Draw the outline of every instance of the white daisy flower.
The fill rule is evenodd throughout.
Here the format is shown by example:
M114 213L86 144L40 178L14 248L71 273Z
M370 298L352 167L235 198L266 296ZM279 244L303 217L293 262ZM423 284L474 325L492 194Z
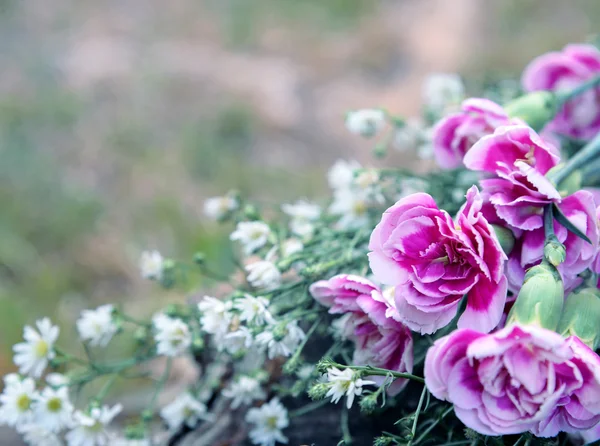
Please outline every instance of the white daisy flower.
M201 329L207 333L216 335L220 334L222 335L227 332L233 316L231 312L232 306L233 305L231 301L225 301L209 296L204 296L197 306L199 310L202 314L200 318Z
M256 336L256 341L258 345L267 350L269 359L272 359L278 356L288 357L296 350L305 337L303 330L298 326L296 321L293 321L284 326L272 326Z
M284 213L291 217L290 224L290 229L293 234L303 237L310 236L314 231L314 221L318 220L321 214L321 207L315 204L303 200L299 200L293 204L283 204L281 207Z
M261 289L268 290L278 287L281 283L281 273L273 262L265 260L263 261L258 261L250 264L245 267L247 274L248 272L247 280L253 287Z
M253 444L263 446L274 446L277 442L287 444L289 439L283 435L282 430L289 426L288 413L286 409L280 402L278 398L273 398L272 400L258 408L251 408L246 415L246 421L254 425L250 431L249 436Z
M211 415L207 413L207 408L204 404L192 396L188 391L178 396L173 402L166 406L160 411L160 415L164 420L171 431L176 431L184 424L192 429L200 420L211 421L212 419Z
M186 352L192 341L192 337L188 326L180 318L172 318L164 314L158 314L153 317L153 322L156 332L154 338L157 345L157 354L174 357L182 354Z
M362 167L361 164L354 160L347 161L340 159L335 162L329 170L327 176L330 188L336 190L349 188L352 184L354 180L354 172Z
M64 427L69 427L72 421L73 410L73 406L69 400L68 387L61 387L57 389L46 387L41 393L33 406L36 423L49 431L59 433Z
M17 427L31 423L33 419L33 406L39 395L35 388L35 382L32 378L16 379L12 375L10 379L5 379L5 387L3 391L0 395L0 424L6 424L13 427Z
M106 446L110 444L115 437L107 430L108 426L113 420L122 410L122 406L119 403L111 408L105 405L101 407L94 407L87 414L80 411L74 412L74 421L75 427L67 433L65 437L68 446Z
M274 321L268 309L269 300L261 296L256 297L246 293L243 297L235 300L233 305L240 313L239 317L241 321L249 322L260 325Z
M396 128L394 135L393 144L396 149L401 152L414 152L419 144L423 128L423 123L418 119L412 118L405 121L401 127Z
M46 375L45 379L47 384L52 387L56 388L64 386L67 386L69 383L69 379L66 375L59 373L50 373Z
M345 395L347 398L347 408L350 409L353 403L355 396L362 394L363 389L362 387L366 385L376 385L375 381L364 380L355 377L354 373L351 369L347 368L342 371L334 367L327 369L327 375L328 381L331 385L331 386L325 397L332 396L331 403L337 403Z
M230 239L233 241L238 241L242 244L245 255L250 255L262 247L267 243L269 236L271 232L269 226L265 223L261 221L253 221L247 222L239 222L236 227L235 231L230 234Z
M253 343L253 338L252 334L248 328L244 326L240 326L238 329L227 334L217 341L219 351L220 350L225 350L231 354L236 354L245 349L249 349Z
M213 220L219 220L225 217L229 213L235 210L239 205L238 201L234 197L230 196L223 196L221 197L212 197L205 200L204 205L204 214L209 218Z
M460 76L455 73L432 73L424 80L422 92L424 105L436 111L444 112L450 107L456 107L464 98L465 94L465 90L463 82Z
M378 109L362 109L348 112L345 121L347 129L352 133L368 138L372 137L379 133L385 126L387 120L385 111Z
M281 253L284 258L292 256L292 255L302 251L304 247L303 243L297 238L290 238L282 242L281 247Z
M83 310L80 317L76 323L79 336L82 341L88 341L91 346L98 346L105 347L110 341L118 329L113 317L114 306L110 304L99 306L94 310Z
M141 276L146 279L159 280L162 278L163 270L163 266L164 260L161 254L155 250L150 251L146 251L142 252L140 259L139 265Z
M19 427L18 431L23 437L24 442L30 446L63 446L64 444L58 435L46 429L38 424L32 423Z
M254 401L266 398L266 394L258 380L249 376L242 375L232 382L222 391L222 395L228 398L232 399L231 408L235 409L242 405L249 405Z
M340 229L353 229L363 227L368 223L368 215L369 201L365 195L359 191L349 189L345 190L340 189L334 192L334 200L329 208L329 212L333 215L338 215L341 217L337 224Z
M49 361L55 357L55 353L53 347L59 335L59 327L52 325L50 318L44 318L35 322L39 332L29 326L24 326L24 336L25 342L17 344L12 348L15 353L14 362L19 368L20 373L30 375L36 378L41 376Z

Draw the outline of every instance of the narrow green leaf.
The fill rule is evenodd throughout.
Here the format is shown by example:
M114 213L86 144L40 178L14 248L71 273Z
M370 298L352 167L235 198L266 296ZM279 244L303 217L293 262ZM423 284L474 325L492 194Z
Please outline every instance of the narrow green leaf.
M587 242L591 244L591 240L580 230L575 226L573 224L561 211L555 203L553 206L553 214L555 219L563 226L569 231Z

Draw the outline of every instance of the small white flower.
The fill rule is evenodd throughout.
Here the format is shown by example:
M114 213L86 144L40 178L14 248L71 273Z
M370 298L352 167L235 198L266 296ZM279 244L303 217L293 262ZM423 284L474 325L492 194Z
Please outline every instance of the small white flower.
M396 129L394 136L394 146L398 151L403 152L414 151L418 146L422 136L421 136L423 129L423 124L420 120L413 118L406 120L403 126Z
M424 192L428 190L428 184L424 180L416 178L405 178L400 180L400 193L396 200L399 200L407 196L411 195L415 193Z
M331 328L335 338L342 340L347 340L352 338L354 334L355 328L354 320L355 316L349 312L334 320L331 324Z
M297 238L290 238L286 240L281 244L281 253L284 258L292 256L292 255L302 251L304 247L303 243Z
M245 294L244 297L235 300L234 304L234 308L241 312L240 313L239 317L241 321L251 322L258 325L262 325L274 321L268 309L269 300L261 296L253 296L249 294Z
M19 427L18 431L23 437L24 442L31 446L62 446L64 444L56 434L37 424L32 423Z
M242 405L249 405L254 401L263 399L267 396L265 392L261 387L260 383L257 379L243 375L236 380L232 382L222 391L222 395L228 398L232 399L231 408L235 409Z
M425 80L423 84L423 101L426 106L436 111L444 111L450 106L457 106L464 98L465 92L463 83L459 75L455 73L431 73Z
M287 444L289 439L283 435L282 430L289 426L288 413L286 409L280 402L278 398L273 398L272 400L264 404L259 408L251 408L246 415L246 421L254 425L253 429L249 432L249 436L253 444L264 446L274 446L276 442Z
M372 189L377 187L380 179L379 174L375 169L369 169L361 172L355 179L353 183L356 186L360 189L366 191L371 191Z
M257 344L268 350L268 358L272 359L278 356L288 357L296 350L305 337L303 330L298 326L296 321L292 321L285 326L273 326L265 330L261 333L257 335L256 340Z
M111 408L105 405L101 407L94 407L87 413L77 410L74 414L75 427L66 434L65 438L67 442L68 446L108 446L111 442L114 436L106 429L113 420L122 410L122 406L118 404Z
M176 431L184 424L191 428L195 427L199 420L204 420L209 421L213 418L207 412L207 406L192 396L188 391L178 396L173 402L166 406L160 411L160 415L165 421L171 431Z
M159 280L162 278L163 270L163 266L164 260L162 256L159 251L154 250L150 251L145 251L141 253L139 265L141 276L146 279Z
M311 235L314 231L314 222L321 216L321 208L317 205L303 200L299 200L293 204L282 204L282 211L291 217L290 228L293 234L303 237Z
M52 325L49 318L44 318L35 322L39 332L29 326L24 326L24 336L25 342L14 345L13 350L15 353L14 362L19 368L20 373L30 375L36 378L41 376L49 361L55 357L55 353L53 347L59 335L59 327Z
M114 307L110 304L99 306L94 310L83 310L80 317L76 323L79 335L82 341L89 341L90 346L98 346L105 347L110 341L114 335L119 330L113 319L113 313Z
M117 446L151 446L156 443L151 442L151 440L146 438L137 439L123 438L119 438L114 441L114 445Z
M349 161L343 160L337 160L329 170L327 175L330 188L335 190L348 188L352 185L354 178L354 172L362 167L358 162L353 160Z
M5 389L0 395L0 424L6 424L13 427L17 427L31 423L33 419L33 406L35 401L39 398L39 394L35 391L35 381L31 378L27 378L15 380L14 376L7 380L5 378Z
M368 138L373 137L383 129L386 123L386 114L383 110L377 109L362 109L348 112L346 118L346 128L352 133Z
M334 194L334 200L329 208L329 212L333 215L338 215L341 217L337 224L340 229L354 229L362 227L369 223L368 217L369 201L363 192L339 189Z
M331 403L337 403L345 395L347 398L347 408L350 409L356 395L361 395L363 390L362 387L366 385L375 385L375 381L363 380L359 378L355 378L354 373L351 369L347 368L342 371L334 367L332 367L327 370L327 375L328 381L331 385L331 386L325 397L332 396Z
M204 203L204 214L209 218L215 220L219 220L226 216L230 212L234 211L239 206L238 201L234 197L225 195L227 196L208 198Z
M69 382L69 378L65 375L60 373L50 373L48 374L47 374L45 379L47 384L51 386L51 387L58 388L58 387L67 386Z
M281 282L281 273L276 266L272 262L264 260L265 261L258 261L250 264L245 267L247 274L248 272L247 280L253 287L267 290L275 288L279 286Z
M201 313L200 322L202 330L209 334L218 335L224 335L228 330L233 315L231 312L232 306L232 302L218 299L214 297L204 296L202 300L198 303L198 308Z
M174 357L185 353L190 345L192 339L189 328L180 318L172 318L164 314L158 314L153 317L153 324L156 330L154 338L157 344L157 354Z
M229 333L224 336L219 340L218 344L219 350L225 350L231 354L236 354L245 349L249 349L253 343L253 338L252 334L248 328L244 326L240 326L237 330Z
M308 380L312 377L315 370L315 366L312 364L305 364L300 367L296 373L296 376L300 379L304 381Z
M230 238L233 241L239 241L243 246L244 254L249 255L261 248L267 243L270 233L270 228L266 223L259 221L252 221L250 222L239 222L236 227L235 231L231 233Z
M64 427L69 427L72 421L73 407L69 399L68 391L68 387L61 387L55 390L47 386L41 393L39 397L35 402L33 407L36 423L46 429L52 432L60 432Z

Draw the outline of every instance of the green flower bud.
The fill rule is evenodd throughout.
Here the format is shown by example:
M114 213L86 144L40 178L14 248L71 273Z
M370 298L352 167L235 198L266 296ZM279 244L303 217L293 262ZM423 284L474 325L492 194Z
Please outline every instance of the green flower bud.
M556 267L560 264L563 263L566 257L566 251L565 246L555 237L557 236L552 236L546 243L544 247L544 256L546 260Z
M554 93L547 91L536 91L514 99L504 106L507 113L510 117L523 119L530 127L537 131L541 130L547 122L551 121L557 113L559 105L558 99Z
M366 414L370 414L374 412L377 408L378 404L378 393L375 392L370 394L363 396L359 403L361 411Z
M142 411L140 415L142 420L145 422L150 422L153 420L154 416L154 415L153 411L149 409L146 409Z
M200 336L198 335L194 335L191 346L194 353L197 354L201 353L204 349L205 345L204 339Z
M147 340L149 332L147 328L145 327L139 327L135 330L134 335L134 337L135 341L139 343L143 343Z
M319 400L323 399L329 390L330 386L326 383L316 383L309 389L308 394L308 396L313 400Z
M377 158L384 158L387 154L387 146L386 142L379 142L373 149L373 156Z
M525 276L524 283L512 308L508 316L507 325L514 323L529 324L537 325L552 330L556 330L561 316L564 297L564 290L563 283L559 274L555 267L545 262L528 270Z
M511 253L515 243L515 238L513 233L508 229L504 227L492 224L492 227L498 239L502 249L507 256Z
M391 445L394 441L395 440L391 437L387 436L379 436L381 437L376 437L374 440L373 446L387 446Z
M194 254L193 259L194 263L198 265L204 265L206 258L205 254L201 252L198 252Z
M566 300L563 313L558 326L558 332L566 337L575 335L591 348L595 350L600 346L600 294L599 290L592 288L587 288L575 293L570 294Z
M300 364L300 362L299 358L295 355L294 355L284 364L283 369L284 374L290 375L294 373L298 368Z
M243 209L244 215L247 219L253 221L260 220L260 214L256 206L255 206L251 204L246 204Z

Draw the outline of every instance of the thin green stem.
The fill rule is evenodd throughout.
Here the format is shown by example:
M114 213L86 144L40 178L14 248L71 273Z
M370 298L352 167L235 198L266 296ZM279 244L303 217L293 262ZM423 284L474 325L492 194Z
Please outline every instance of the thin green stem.
M443 412L440 417L433 422L417 439L413 444L417 445L422 442L433 429L453 410L453 406L451 406Z
M148 407L150 411L153 411L159 396L163 389L169 377L172 368L173 358L169 357L166 364L165 368L158 382L151 400Z
M400 378L409 379L417 382L424 383L424 379L420 377L407 373L398 372L381 368L369 366L355 366L345 365L333 362L332 361L332 366L339 368L347 368L358 371L364 371L367 375L388 376L392 376L396 378Z
M111 388L114 384L119 375L118 373L115 373L108 379L102 388L96 396L95 399L100 402L106 397Z
M549 175L549 179L555 183L558 188L561 182L571 175L575 171L585 166L595 158L600 155L600 132L587 144L570 159L568 161L564 167L553 174Z
M343 435L343 440L345 445L350 445L352 442L352 438L349 427L349 411L345 405L344 407L341 414L341 427Z
M426 386L424 386L418 404L415 414L413 424L411 430L411 436L407 446L411 446L414 438L415 438L417 426L418 426L418 422L421 411L425 398L426 395L428 391Z
M293 411L289 412L288 416L291 418L298 417L324 406L330 403L330 399L325 399L310 403Z
M561 107L568 101L588 90L600 85L600 76L596 76L581 84L568 92L562 94L558 93L559 105Z
M306 334L303 340L296 350L292 358L295 358L300 357L299 356L306 345L308 341L314 332L317 328L322 318L318 318L313 324Z
M553 207L552 202L544 207L544 230L546 242L548 242L550 238L555 236L554 229Z

